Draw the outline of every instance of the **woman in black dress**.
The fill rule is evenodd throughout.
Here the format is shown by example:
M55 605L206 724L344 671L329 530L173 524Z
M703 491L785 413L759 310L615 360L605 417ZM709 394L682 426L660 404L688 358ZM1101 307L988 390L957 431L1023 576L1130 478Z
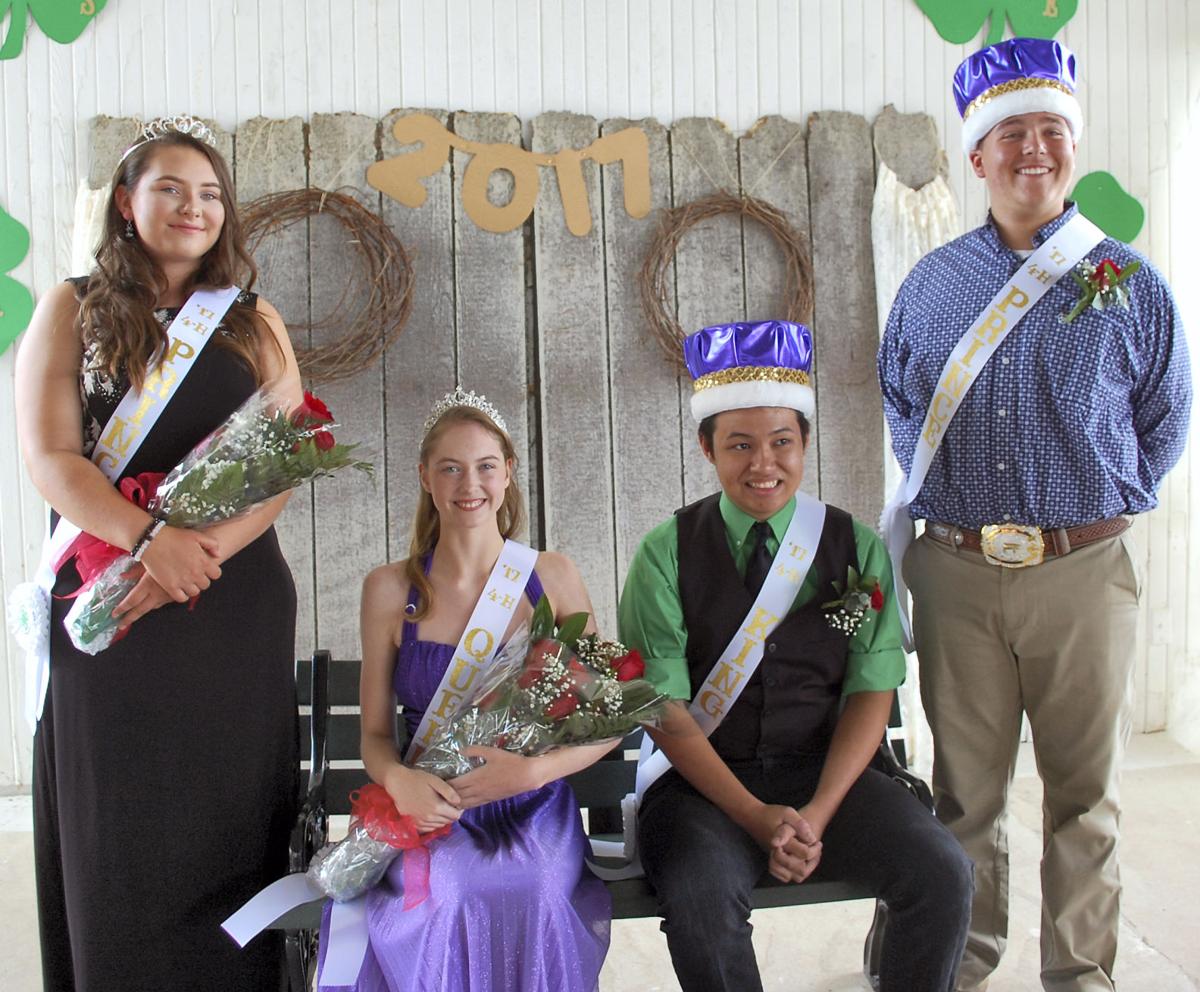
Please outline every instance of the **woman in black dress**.
M251 513L200 532L166 527L152 537L141 559L142 577L120 608L127 636L94 657L76 652L61 624L72 600L53 599L50 684L34 743L35 852L44 983L53 992L257 992L281 987L281 946L268 934L241 951L220 929L220 922L264 885L286 872L287 839L295 802L294 585L271 526L287 497L280 497ZM139 389L161 358L166 328L196 287L222 288L256 272L242 244L229 169L213 147L169 126L129 150L115 172L95 273L52 288L40 301L17 358L16 389L19 441L28 472L55 512L120 549L130 549L148 532L151 516L123 497L89 459L98 437L127 388ZM274 307L243 291L122 474L167 471L265 381L290 405L300 402L299 376L286 331ZM70 561L56 575L55 598L76 590L81 580Z

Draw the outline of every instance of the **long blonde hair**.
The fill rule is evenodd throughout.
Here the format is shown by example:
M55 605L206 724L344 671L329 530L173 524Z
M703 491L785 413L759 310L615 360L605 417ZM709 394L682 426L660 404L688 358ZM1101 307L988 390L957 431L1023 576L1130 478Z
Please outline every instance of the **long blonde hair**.
M484 428L496 438L510 470L510 481L496 515L500 536L507 539L521 532L525 525L524 499L515 478L517 458L511 439L484 413L472 407L460 406L452 408L440 417L424 438L420 450L420 463L428 468L430 455L438 440L450 427L465 423L474 423ZM440 537L440 519L430 493L421 487L415 513L408 557L403 570L412 588L417 590L416 610L406 618L414 623L427 616L432 607L432 587L425 573L423 562L426 556L431 554Z

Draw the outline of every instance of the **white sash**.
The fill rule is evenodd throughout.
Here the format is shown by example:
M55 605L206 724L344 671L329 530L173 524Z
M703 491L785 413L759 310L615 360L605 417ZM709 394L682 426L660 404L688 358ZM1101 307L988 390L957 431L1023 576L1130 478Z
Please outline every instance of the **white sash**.
M90 459L114 485L190 370L209 339L241 291L236 286L220 290L197 290L191 295L166 331L167 345L160 364L148 373L140 393L128 390L103 429ZM63 555L82 530L62 516L57 525L45 540L34 579L15 588L10 597L10 611L16 615L46 615L36 626L44 629L25 631L17 638L26 652L26 717L32 731L40 719L49 682L49 598Z
M913 537L913 524L905 509L918 495L949 424L985 365L1016 325L1055 283L1074 268L1105 236L1104 232L1078 212L1034 252L1004 285L959 340L943 368L925 416L908 475L898 486L882 513L879 525L891 557L895 583L895 600L900 613L906 650L913 650L911 624L908 614L908 591L901 574L903 556Z
M689 707L689 711L706 736L711 736L732 708L762 660L766 640L789 612L811 567L823 530L826 511L825 503L797 492L795 510L769 571L748 614L715 664ZM661 750L655 750L647 733L642 740L634 794L626 797L622 804L624 838L621 842L591 841L592 853L598 856L623 858L629 863L613 870L590 863L591 870L603 879L627 878L642 874L636 855L636 810L648 788L670 767L670 761Z
M410 764L456 712L479 675L491 664L533 572L538 551L517 542L507 539L472 612L450 663L410 743L404 762ZM318 988L355 984L363 963L369 940L366 913L366 893L355 899L333 905L324 967L318 977ZM303 874L297 873L281 878L259 892L221 925L242 946L285 913L324 894Z
M491 663L525 590L538 554L536 550L512 540L506 540L439 685L416 730L405 756L405 762L411 764L460 707L477 678Z

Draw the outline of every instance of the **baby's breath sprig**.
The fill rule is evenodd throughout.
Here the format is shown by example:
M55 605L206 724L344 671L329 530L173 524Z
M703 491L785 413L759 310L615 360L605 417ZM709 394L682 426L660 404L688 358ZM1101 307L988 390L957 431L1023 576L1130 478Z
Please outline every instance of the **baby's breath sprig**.
M821 604L821 609L827 611L828 624L836 630L852 636L866 620L883 609L883 595L877 576L861 576L853 566L848 566L845 582L835 580L832 584L840 597Z

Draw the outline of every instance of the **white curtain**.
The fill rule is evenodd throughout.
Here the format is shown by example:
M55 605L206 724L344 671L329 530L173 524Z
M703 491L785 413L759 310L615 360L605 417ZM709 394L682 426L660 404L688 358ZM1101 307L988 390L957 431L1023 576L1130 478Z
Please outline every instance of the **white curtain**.
M872 210L872 235L878 319L881 336L894 298L903 280L919 259L932 250L959 235L961 222L957 204L945 177L939 176L917 190L904 185L886 163L880 162ZM932 737L919 699L919 674L914 655L909 655L907 681L899 692L910 765L922 775L928 775L932 762ZM890 494L902 480L899 465L891 454L890 440L885 425L885 492Z

